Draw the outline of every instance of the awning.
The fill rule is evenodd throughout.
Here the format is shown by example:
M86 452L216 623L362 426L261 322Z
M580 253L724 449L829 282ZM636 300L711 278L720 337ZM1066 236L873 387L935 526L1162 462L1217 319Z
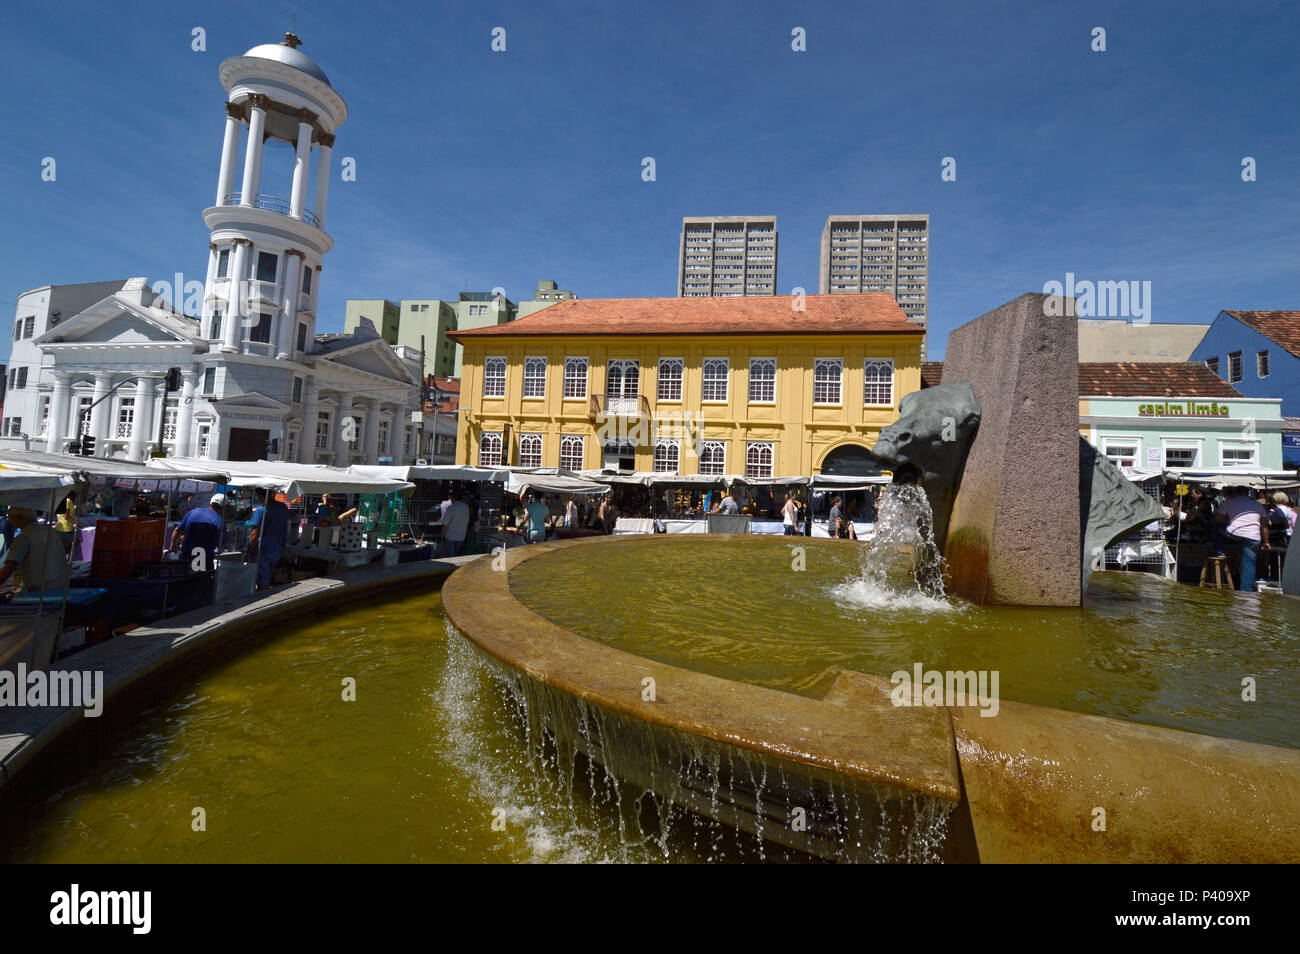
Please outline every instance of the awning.
M0 506L18 506L47 511L59 504L76 487L76 480L69 474L52 474L15 470L0 466Z
M285 462L252 461L213 461L229 478L219 482L236 486L269 488L293 497L305 494L386 494L412 489L414 485L404 480L373 477L351 473L341 468ZM201 462L190 459L174 458L160 458L149 461L149 469L164 472L187 469Z
M0 465L24 471L110 479L132 479L152 481L189 479L224 484L227 473L215 462L204 460L185 460L183 466L170 467L165 475L161 475L152 467L130 461L16 450L0 450ZM177 459L157 459L171 461L181 464Z
M735 482L750 486L781 486L796 485L803 486L809 484L810 478L802 476L788 477L755 478L740 476L728 477L728 483Z
M349 473L378 478L409 481L420 480L447 480L506 483L511 472L505 468L480 467L469 465L352 465L347 469Z
M811 482L813 488L831 488L845 491L870 489L874 487L891 483L893 479L891 475L826 475L813 475Z
M600 496L610 493L610 486L572 474L525 472L511 472L505 489L510 493L522 496L530 490L542 493L565 494L576 494Z
M1261 468L1234 468L1205 469L1191 468L1168 468L1164 471L1166 478L1182 482L1220 488L1231 486L1240 486L1255 489L1273 488L1288 489L1300 486L1296 471Z

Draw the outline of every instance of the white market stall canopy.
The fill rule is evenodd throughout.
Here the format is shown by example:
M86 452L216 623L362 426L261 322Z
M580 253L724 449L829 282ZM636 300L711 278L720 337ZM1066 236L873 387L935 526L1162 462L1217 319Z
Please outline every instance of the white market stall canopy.
M133 480L150 482L188 480L225 484L227 472L210 461L185 461L185 466L174 467L165 474L158 473L156 469L131 461L17 450L0 450L0 466L31 472L71 476L80 480L95 478L114 481Z
M0 467L0 506L18 506L47 511L56 508L61 501L76 488L76 480L70 475L22 471Z
M348 473L371 477L405 481L424 480L449 480L506 483L511 472L505 468L480 467L468 465L353 465L348 468Z
M414 485L404 480L373 477L351 473L341 468L285 462L251 461L208 461L221 469L229 478L219 482L236 486L270 488L294 497L306 494L387 494L412 489ZM149 469L160 472L182 471L204 462L183 458L156 458L149 461Z
M1238 486L1254 489L1288 489L1300 486L1296 471L1261 468L1241 467L1237 468L1203 469L1195 468L1168 468L1163 472L1167 478L1187 483L1206 485L1218 488Z
M530 490L542 493L602 496L610 493L610 487L571 471L553 468L511 468L506 486L507 492L521 496Z

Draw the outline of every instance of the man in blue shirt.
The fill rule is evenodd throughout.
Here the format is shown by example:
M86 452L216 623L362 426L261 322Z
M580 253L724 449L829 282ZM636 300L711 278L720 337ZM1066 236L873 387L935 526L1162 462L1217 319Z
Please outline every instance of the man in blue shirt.
M277 499L272 491L265 489L257 492L263 503L253 510L249 523L252 528L247 549L250 556L255 555L258 565L256 586L260 589L269 587L272 574L278 562L281 550L286 543L288 534L289 511L287 505Z
M528 517L528 523L526 541L530 543L541 543L545 541L547 530L547 521L550 515L549 508L543 503L537 501L533 494L528 493L525 507Z
M183 560L189 563L191 572L199 573L215 571L215 556L221 545L224 527L221 511L225 504L225 496L219 493L212 496L207 507L198 507L188 512L173 531L170 547L173 551L179 550Z

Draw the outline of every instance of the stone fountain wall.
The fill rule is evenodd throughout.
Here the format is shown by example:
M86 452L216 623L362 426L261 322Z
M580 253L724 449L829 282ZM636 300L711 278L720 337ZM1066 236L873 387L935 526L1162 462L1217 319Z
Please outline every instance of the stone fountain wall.
M1069 606L1081 603L1080 568L1081 555L1077 320L1069 315L1048 315L1044 306L1047 296L1030 292L952 331L947 338L943 381L969 381L980 407L980 422L955 499L945 544L952 592L980 604Z

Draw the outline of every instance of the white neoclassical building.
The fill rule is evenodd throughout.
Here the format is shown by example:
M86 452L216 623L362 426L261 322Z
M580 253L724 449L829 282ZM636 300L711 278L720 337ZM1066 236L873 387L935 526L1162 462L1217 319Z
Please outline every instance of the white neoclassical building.
M44 287L18 296L14 362L23 361L23 389L9 398L0 445L63 453L80 433L96 436L95 455L144 460L159 442L169 455L249 460L275 459L342 465L386 459L406 463L420 456L420 360L418 352L389 346L367 322L349 335L315 333L322 258L334 244L324 228L335 129L347 118L347 107L317 64L298 49L299 38L287 33L283 43L260 45L221 64L220 76L227 93L224 137L214 204L202 213L211 237L201 319L181 315L140 277L113 284ZM291 183L268 184L260 179L265 141L286 141L295 147ZM77 300L71 289L96 301L70 315L50 308L60 290L68 302ZM168 393L165 383L169 368L180 368L180 389ZM266 186L287 188L287 199L269 193ZM310 185L314 186L312 208L306 204Z

